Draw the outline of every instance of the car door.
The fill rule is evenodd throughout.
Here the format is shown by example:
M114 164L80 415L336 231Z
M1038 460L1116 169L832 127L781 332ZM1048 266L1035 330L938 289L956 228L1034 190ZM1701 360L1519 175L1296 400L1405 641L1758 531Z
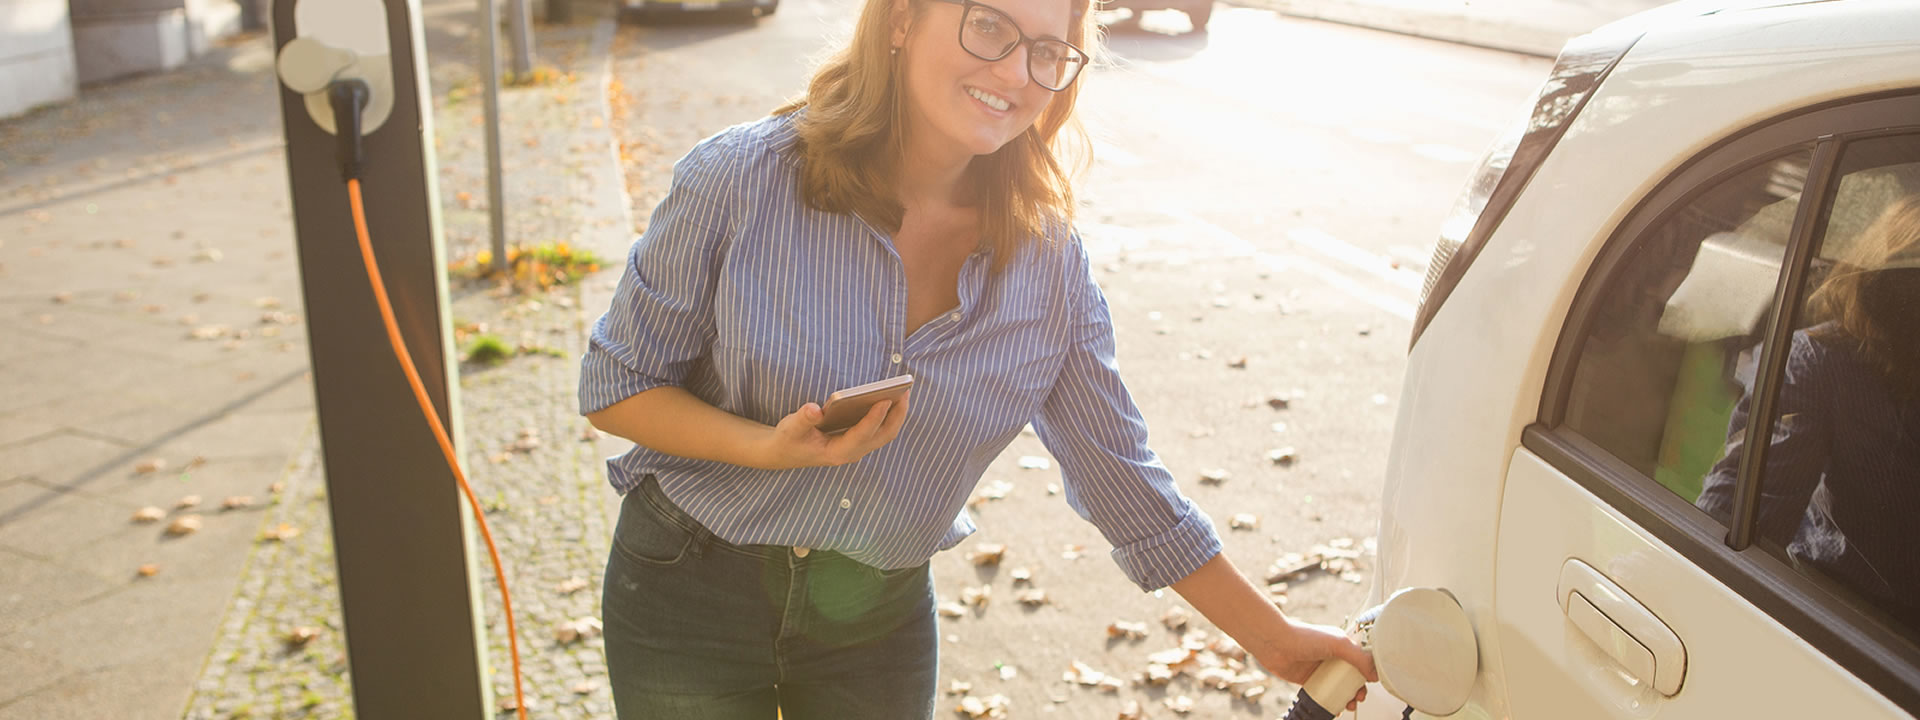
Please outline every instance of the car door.
M1865 274L1919 283L1920 249L1920 220L1908 249L1895 211L1920 199L1920 96L1865 98L1783 117L1712 148L1658 184L1622 222L1597 257L1573 302L1548 373L1539 416L1512 454L1502 495L1495 568L1496 639L1513 716L1521 718L1905 718L1920 710L1920 661L1909 584L1920 584L1920 536L1897 531L1899 517L1919 519L1920 413L1910 413L1909 374L1920 375L1920 353L1834 350L1854 346L1834 323L1852 310L1835 289Z

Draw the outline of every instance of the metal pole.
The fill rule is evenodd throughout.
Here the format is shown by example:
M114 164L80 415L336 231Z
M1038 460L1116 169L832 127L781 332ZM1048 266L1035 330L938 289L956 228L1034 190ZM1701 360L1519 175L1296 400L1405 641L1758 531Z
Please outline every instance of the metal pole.
M487 677L482 609L473 561L473 519L395 356L360 253L348 193L336 154L338 140L309 113L305 94L277 83L311 365L342 614L352 683L353 715L362 718L436 718L484 720L494 717ZM276 55L300 34L318 40L333 27L365 28L385 19L385 56L358 45L360 71L390 73L391 107L384 123L362 135L365 218L372 247L403 338L434 409L458 448L463 444L433 153L433 126L417 0L273 0L272 23Z
M513 58L512 71L515 77L525 79L532 71L533 40L531 34L530 8L529 0L510 0L509 9L513 38Z
M492 269L496 272L505 272L507 268L507 251L504 227L504 199L499 124L499 102L500 84L498 74L497 40L498 24L497 0L479 0L481 51L478 63L481 67L484 86L484 128L487 164L488 198Z

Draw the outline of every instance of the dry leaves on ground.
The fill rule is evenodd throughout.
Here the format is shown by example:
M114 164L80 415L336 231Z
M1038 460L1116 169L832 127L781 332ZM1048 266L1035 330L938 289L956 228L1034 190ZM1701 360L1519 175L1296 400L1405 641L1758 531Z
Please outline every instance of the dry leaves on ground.
M975 566L992 566L997 565L1003 560L1007 550L1007 546L1003 544L989 543L983 543L975 546L974 551L967 556Z
M138 474L149 474L163 471L168 465L167 461L163 458L150 458L135 465L135 472Z
M599 619L588 616L561 623L555 630L556 641L560 644L567 644L598 636L602 630L602 625Z
M157 507L148 506L136 511L132 517L132 521L138 523L150 523L159 521L165 517L167 512Z
M187 515L176 519L167 527L167 534L174 536L183 536L191 534L201 529L202 525L201 517L197 515Z
M274 527L263 532L262 539L269 541L283 542L298 536L302 532L298 527L285 523L281 523Z

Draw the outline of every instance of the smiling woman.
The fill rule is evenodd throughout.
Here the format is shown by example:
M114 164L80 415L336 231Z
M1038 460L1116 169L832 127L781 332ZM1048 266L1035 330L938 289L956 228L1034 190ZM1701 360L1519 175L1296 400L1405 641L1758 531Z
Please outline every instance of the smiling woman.
M975 531L964 505L989 464L1030 422L1059 463L1068 504L1113 543L1113 558L1127 578L1146 592L1170 586L1277 675L1300 683L1322 659L1339 656L1373 677L1371 658L1335 629L1292 622L1225 558L1211 519L1184 496L1147 442L1146 424L1117 372L1112 318L1072 224L1072 177L1089 155L1072 115L1079 83L1099 40L1085 0L868 0L850 42L817 71L804 97L762 120L721 131L676 163L671 189L634 245L611 306L594 327L581 372L580 409L596 427L636 443L608 464L609 480L624 497L603 587L606 654L617 711L623 718L896 720L933 717L939 639L928 561ZM824 432L821 400L840 390L910 375L913 386L896 402L880 401L843 433Z

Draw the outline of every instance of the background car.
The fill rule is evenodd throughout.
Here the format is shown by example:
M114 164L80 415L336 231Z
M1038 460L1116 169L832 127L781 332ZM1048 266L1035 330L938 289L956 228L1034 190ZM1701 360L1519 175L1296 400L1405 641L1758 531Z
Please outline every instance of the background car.
M1144 12L1155 10L1178 10L1184 12L1188 17L1194 32L1204 31L1210 19L1213 8L1213 0L1109 0L1098 5L1100 10L1130 10L1132 14L1120 21L1124 23L1137 23Z
M1912 590L1919 575L1920 467L1920 417L1901 385L1920 375L1920 354L1872 349L1914 346L1904 339L1848 340L1845 315L1870 312L1862 277L1886 297L1920 298L1920 228L1902 227L1920 190L1920 4L1907 0L1681 2L1609 26L1568 44L1528 118L1490 151L1442 232L1417 315L1383 497L1375 603L1400 587L1445 587L1467 610L1481 655L1470 701L1454 718L1894 718L1920 713L1920 655ZM1402 706L1377 691L1362 717L1399 717ZM1914 321L1920 305L1895 306L1882 327Z
M725 11L742 13L750 17L774 15L778 9L780 0L613 0L619 17L622 21L641 21L674 14Z

